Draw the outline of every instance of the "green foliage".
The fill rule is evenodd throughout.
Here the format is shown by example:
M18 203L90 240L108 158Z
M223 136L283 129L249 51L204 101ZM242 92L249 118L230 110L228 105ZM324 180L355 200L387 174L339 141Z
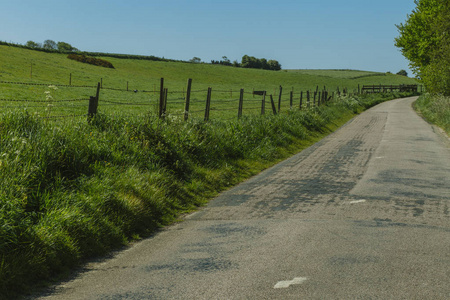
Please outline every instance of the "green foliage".
M189 62L194 63L201 63L201 58L197 57L193 57Z
M397 71L397 75L405 76L409 76L408 75L407 71L402 69L402 71L401 69L398 73Z
M404 24L397 25L400 35L400 36L395 39L396 43L395 45L400 48L403 54L410 62L411 66L417 75L420 75L420 69L431 61L431 52L437 44L439 39L437 33L433 31L433 23L436 19L442 7L443 0L415 0L416 7L410 15Z
M252 56L244 55L241 62L240 66L244 68L264 69L265 70L274 70L276 71L281 70L281 66L278 61L274 60L269 60L268 62L265 58L259 59Z
M278 61L274 60L270 60L267 62L268 66L268 70L274 70L276 71L281 70L281 65Z
M420 97L414 104L415 109L421 113L426 120L441 127L450 135L450 97L438 96L429 94L425 94Z
M57 46L58 51L63 52L75 52L79 51L78 49L69 44L65 42L59 42L58 41Z
M45 40L43 46L44 49L51 50L56 50L58 49L57 44L55 41L51 40Z
M40 44L30 40L29 42L28 40L25 46L31 48L40 48L43 46L41 45Z
M219 64L227 66L231 66L233 65L229 59L225 56L224 57L223 55L222 60L219 61L211 60L211 64Z
M108 61L101 59L92 57L88 57L84 55L73 54L69 54L67 58L80 62L89 64L97 66L101 66L107 68L114 68L114 66Z
M446 95L450 95L450 57L450 40L448 33L450 30L450 3L445 0L415 0L416 6L415 10L409 15L407 21L403 24L397 25L400 35L395 41L395 45L400 48L404 56L408 59L415 74L422 79L428 91Z

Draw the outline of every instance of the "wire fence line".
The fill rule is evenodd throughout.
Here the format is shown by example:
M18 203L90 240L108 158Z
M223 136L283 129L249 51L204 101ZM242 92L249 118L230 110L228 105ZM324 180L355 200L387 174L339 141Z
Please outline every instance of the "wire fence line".
M98 106L103 107L112 107L119 109L120 106L134 107L153 107L161 118L171 115L176 116L184 116L186 119L190 117L201 117L204 113L204 119L208 121L210 111L219 112L224 112L223 116L214 116L226 120L236 118L231 116L233 111L237 112L238 117L242 116L244 110L253 113L261 107L243 107L243 95L251 95L252 99L245 99L245 103L250 103L262 102L261 114L265 113L265 106L270 104L265 100L267 92L263 95L255 93L254 88L252 92L241 90L238 92L232 90L222 89L214 90L214 94L220 94L218 98L214 99L211 106L212 88L193 90L190 88L180 91L169 91L163 88L163 94L160 90L147 91L143 90L139 91L135 90L123 89L108 87L102 87L102 83L98 83L97 87L89 85L68 85L48 83L19 82L15 81L0 81L0 84L18 85L67 88L87 88L92 89L97 88L96 95L88 98L60 99L22 99L0 98L0 105L4 108L30 108L37 109L41 108L40 114L44 118L53 119L86 116L91 116L97 113ZM148 93L160 94L160 101L146 101L112 100L106 95L100 97L100 90L121 92ZM194 99L190 100L190 95L196 93L203 93L210 98L205 100ZM20 106L11 104L20 102L27 103L37 103L43 105L28 105ZM76 108L78 112L69 112L66 114L60 114L61 110L66 110L71 108ZM88 112L83 114L79 113L79 109L88 107ZM230 94L230 100L220 96L224 94ZM242 97L238 98L233 97L233 93L235 95L240 93ZM262 99L254 99L256 95L262 96ZM86 102L89 101L88 105L74 103ZM320 105L319 100L316 105ZM189 105L194 105L190 109ZM92 106L92 102L97 102L93 105Z
M220 89L214 90L210 88L192 90L192 79L189 79L187 87L181 91L170 91L164 87L164 78L161 78L160 86L152 91L140 90L130 90L127 83L127 89L123 89L111 87L103 87L100 81L97 86L85 85L69 85L46 83L20 82L14 81L0 81L0 96L2 89L1 85L32 86L38 86L56 89L86 88L91 96L84 98L72 98L54 99L50 92L46 90L47 99L9 99L4 96L0 98L0 108L17 109L23 108L34 109L42 118L55 119L82 117L92 118L97 112L99 106L101 111L114 114L119 112L135 114L152 113L156 114L162 119L168 116L184 116L185 120L192 117L197 118L202 118L207 122L210 118L210 113L213 112L213 117L223 120L240 118L245 114L264 114L271 109L274 115L282 110L297 109L307 109L325 104L330 101L335 100L338 96L351 94L344 88L331 91L324 86L322 90L318 85L315 90L299 91L283 91L282 85L271 94L264 90L244 90ZM363 91L378 92L393 91L397 86L382 87L373 85L369 87L364 86L353 93L359 93ZM141 94L153 93L159 97L152 99ZM197 94L196 99L191 98L192 94ZM20 106L16 103L26 103ZM148 106L148 111L142 108ZM123 92L128 92L125 97ZM35 103L29 106L28 103ZM412 89L415 87L407 86Z

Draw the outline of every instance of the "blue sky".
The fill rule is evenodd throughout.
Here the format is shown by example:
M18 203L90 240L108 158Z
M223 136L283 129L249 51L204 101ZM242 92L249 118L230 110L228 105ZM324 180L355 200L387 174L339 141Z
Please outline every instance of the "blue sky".
M160 0L156 1L82 0L0 0L0 40L24 44L29 40L42 43L46 39L67 42L81 50L129 54L152 55L175 59L188 60L195 56L207 62L227 56L231 61L240 60L245 55L278 60L284 69L353 69L385 72L390 71L395 73L402 69L408 70L408 62L394 45L394 38L399 34L395 25L404 22L415 6L414 0L349 0L345 1L327 0L279 0L275 1L261 0L214 0Z

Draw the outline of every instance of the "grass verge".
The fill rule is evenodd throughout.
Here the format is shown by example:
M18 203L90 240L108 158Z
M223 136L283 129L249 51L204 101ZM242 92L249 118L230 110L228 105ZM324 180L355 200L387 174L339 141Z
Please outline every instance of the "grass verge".
M47 121L26 112L4 113L0 115L0 232L0 298L13 298L28 291L31 285L44 282L71 270L85 259L99 256L149 234L158 228L176 221L180 214L194 210L225 189L304 149L343 124L356 114L383 101L407 95L387 94L343 98L323 106L301 111L290 110L275 116L271 115L248 117L238 121L219 121L205 122L193 119L187 122L177 119L160 120L151 114L144 118L99 115L89 124L84 121Z
M449 136L450 132L450 97L439 96L439 95L424 94L414 103L414 107L427 121L436 125L444 129Z

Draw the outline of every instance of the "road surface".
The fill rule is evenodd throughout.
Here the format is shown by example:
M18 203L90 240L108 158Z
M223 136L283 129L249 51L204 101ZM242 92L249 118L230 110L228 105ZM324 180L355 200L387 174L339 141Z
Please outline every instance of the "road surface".
M448 138L416 115L411 106L415 98L405 98L384 103L366 111L326 138L308 149L220 195L206 207L187 217L185 221L167 228L150 238L138 243L106 260L90 264L74 279L54 287L39 299L350 299L450 299L450 151Z

